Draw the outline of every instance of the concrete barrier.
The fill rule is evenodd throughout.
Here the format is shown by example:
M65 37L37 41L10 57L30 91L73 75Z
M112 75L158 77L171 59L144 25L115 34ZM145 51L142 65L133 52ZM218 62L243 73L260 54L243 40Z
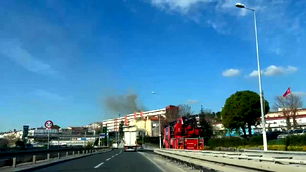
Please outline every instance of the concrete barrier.
M261 171L273 171L286 172L291 171L300 172L304 172L306 167L306 161L302 160L298 160L278 158L272 158L245 156L246 155L241 156L238 154L233 155L229 153L227 154L204 153L198 152L182 151L159 149L155 149L154 152L163 156L170 158L176 159L184 162L188 164L193 164L197 166L207 167L218 170L224 170L220 166L236 167L240 169L245 169L243 170L249 169ZM287 164L295 164L293 165L289 165Z

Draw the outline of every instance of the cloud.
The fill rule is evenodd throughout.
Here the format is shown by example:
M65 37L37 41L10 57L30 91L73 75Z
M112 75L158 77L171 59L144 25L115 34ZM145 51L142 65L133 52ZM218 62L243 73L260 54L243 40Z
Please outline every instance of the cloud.
M230 33L228 25L229 24L225 17L230 15L233 16L244 16L248 14L247 10L242 9L238 11L235 7L236 0L148 0L153 6L166 12L173 13L177 13L182 15L199 24L204 24L215 29L219 33L224 34L228 34ZM258 5L256 9L260 9Z
M61 101L65 99L65 98L55 93L50 92L42 89L38 89L32 92L33 95L43 99L57 101Z
M240 75L240 70L238 69L228 69L224 71L223 70L222 75L225 77L232 77Z
M258 75L258 71L257 70L253 70L249 75L251 77L257 77Z
M191 99L187 100L186 104L196 104L200 101L196 100Z
M19 41L15 39L1 39L0 42L0 54L8 58L25 69L32 72L45 75L53 75L53 76L58 74L50 65L43 62L39 60L34 57L25 49L24 49Z
M145 2L149 2L152 6L171 14L179 14L183 17L188 19L200 25L201 26L210 27L220 34L227 34L237 35L244 40L253 41L253 32L251 28L253 21L250 17L243 17L247 15L252 15L252 12L245 9L238 9L235 7L235 3L240 2L244 3L249 7L255 9L258 14L257 23L258 21L258 29L263 46L267 47L266 50L279 56L280 55L292 54L292 52L300 52L297 50L304 48L300 42L305 36L305 21L304 23L305 14L300 7L305 6L305 2L293 0L279 0L275 1L259 0L244 0L240 1L234 0L144 0ZM241 32L252 32L252 34L245 34L241 34ZM292 45L291 49L287 48Z
M287 68L279 66L272 65L268 67L264 72L265 75L267 76L271 76L280 75L288 73L292 73L297 71L297 68L292 66L288 66Z
M297 71L298 69L297 67L291 66L284 67L280 66L271 65L266 68L267 69L262 70L262 75L267 76L277 76L287 74L293 73ZM256 70L252 71L249 75L250 77L254 77L258 76L258 72L259 71Z
M294 94L301 97L306 97L306 92L291 92Z
M190 9L193 6L200 3L207 3L213 1L211 0L151 0L152 5L153 5L159 8L166 10L174 10L178 11L182 13L187 13Z

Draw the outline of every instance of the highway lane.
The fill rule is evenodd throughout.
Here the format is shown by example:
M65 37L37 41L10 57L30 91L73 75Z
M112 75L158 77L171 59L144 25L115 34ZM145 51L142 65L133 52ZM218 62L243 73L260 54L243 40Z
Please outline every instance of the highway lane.
M38 172L61 171L96 171L119 172L129 172L127 171L136 172L144 172L142 171L151 172L160 172L161 170L148 160L140 154L136 152L124 152L122 149L112 150L112 151L94 155L91 156L65 162L34 170L30 170Z

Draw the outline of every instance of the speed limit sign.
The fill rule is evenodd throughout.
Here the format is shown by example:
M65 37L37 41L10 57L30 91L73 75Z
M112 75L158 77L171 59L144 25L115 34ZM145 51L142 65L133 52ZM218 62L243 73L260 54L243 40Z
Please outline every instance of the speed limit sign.
M51 120L47 120L45 123L45 127L48 129L51 129L53 125L53 122Z

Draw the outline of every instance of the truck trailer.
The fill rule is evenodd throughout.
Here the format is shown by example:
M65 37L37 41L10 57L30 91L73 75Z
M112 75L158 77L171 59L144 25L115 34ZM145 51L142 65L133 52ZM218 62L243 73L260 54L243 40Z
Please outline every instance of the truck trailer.
M136 130L132 130L126 129L124 132L124 151L137 151L137 136L138 132Z

